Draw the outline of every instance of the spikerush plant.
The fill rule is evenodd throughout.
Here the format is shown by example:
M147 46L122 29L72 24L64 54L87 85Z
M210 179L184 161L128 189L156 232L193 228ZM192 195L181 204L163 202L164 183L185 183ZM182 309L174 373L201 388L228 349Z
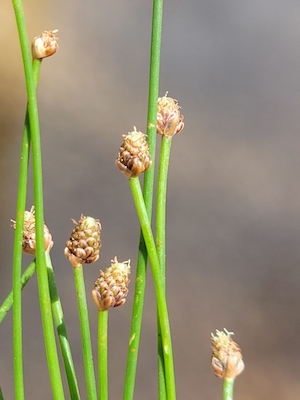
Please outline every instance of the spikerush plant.
M50 254L53 244L52 236L44 221L44 210L41 141L36 90L42 60L54 54L58 48L57 29L44 32L33 39L30 50L22 4L22 0L12 0L18 29L23 60L28 102L23 135L16 216L13 225L15 232L13 263L13 289L0 308L0 323L13 305L13 335L15 400L25 399L23 364L22 331L22 291L29 279L36 273L37 279L45 348L53 399L63 400L65 396L62 374L66 375L69 393L66 397L77 400L81 397L61 303L55 280ZM147 264L149 258L155 290L157 309L158 366L157 373L159 399L176 400L176 391L172 343L165 283L166 233L166 201L169 160L172 140L184 128L183 117L176 99L167 96L159 97L159 83L163 4L163 0L153 0L152 31L148 103L147 130L145 134L136 129L124 135L115 164L128 179L141 229L135 277L134 297L123 395L124 400L133 399L143 312ZM91 293L98 310L98 391L92 352L92 346L83 270L84 265L96 262L99 258L101 244L100 240L101 224L97 218L82 215L75 227L66 243L65 255L73 266L75 286L78 302L78 311L81 329L82 348L86 381L86 391L81 388L82 398L108 400L108 309L124 305L128 292L130 260L119 263L116 256L106 271L100 270L100 274ZM161 148L159 158L156 210L156 216L153 229L151 219L153 204L154 173L156 162L156 133L161 134ZM26 212L28 166L30 161L29 152L32 151L32 163L34 190L34 206ZM218 332L213 338L213 366L227 369L229 360L218 357L215 350L219 339L226 341ZM34 259L22 274L22 250L32 255ZM63 367L59 364L58 345L62 355ZM140 174L144 174L143 191L140 182ZM232 345L229 334L226 330L228 344ZM55 336L55 328L57 332L58 344ZM223 377L227 385L228 376ZM0 388L0 399L4 397Z

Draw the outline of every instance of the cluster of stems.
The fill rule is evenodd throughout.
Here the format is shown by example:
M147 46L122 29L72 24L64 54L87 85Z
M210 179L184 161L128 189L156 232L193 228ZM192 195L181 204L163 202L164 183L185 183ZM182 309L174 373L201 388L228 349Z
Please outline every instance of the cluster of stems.
M157 310L158 399L176 400L176 393L173 354L165 284L166 276L165 266L166 252L166 210L167 180L172 138L183 129L184 123L177 101L166 96L159 98L160 53L162 28L163 0L153 0L152 31L147 126L147 135L135 130L124 136L116 163L117 167L129 178L129 184L141 229L136 272L133 305L123 395L123 400L133 400L142 321L147 267L149 260L155 289ZM53 399L61 400L65 398L55 334L56 328L71 400L80 400L80 394L62 309L55 281L50 252L53 245L52 237L44 221L44 211L41 144L36 90L42 59L55 53L58 47L56 35L57 30L45 31L33 41L30 52L24 14L21 0L12 0L17 23L23 60L28 100L23 135L16 218L13 224L15 231L13 262L13 289L0 308L0 323L13 304L13 335L15 400L24 400L24 383L22 337L22 289L36 272L46 354ZM97 390L83 270L83 265L98 261L101 246L100 237L101 225L98 219L81 216L70 237L66 244L65 254L74 268L74 280L78 303L87 396L89 400L108 400L108 309L124 304L128 291L130 260L119 263L115 256L111 265L105 272L101 271L94 288L92 295L98 310L98 386ZM158 166L158 175L155 222L151 221L153 203L156 139L157 133L162 136ZM27 194L28 166L32 151L32 163L34 190L34 206L30 212L25 211ZM220 338L227 343L234 346L229 339L217 334L213 339L213 360L215 368L225 368L216 352ZM22 251L34 255L35 259L22 274ZM232 387L227 384L233 378L224 374L224 392L229 393ZM241 371L242 361L237 355L233 362L239 362L238 367ZM144 171L144 182L142 190L139 175ZM157 234L154 238L152 224ZM226 371L229 361L226 357ZM0 389L0 398L4 397Z

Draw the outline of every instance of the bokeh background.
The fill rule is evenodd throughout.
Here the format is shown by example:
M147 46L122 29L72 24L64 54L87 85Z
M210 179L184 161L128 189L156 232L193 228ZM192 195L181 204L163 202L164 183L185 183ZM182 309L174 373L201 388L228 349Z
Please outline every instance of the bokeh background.
M233 332L243 351L246 368L236 384L236 399L293 400L300 394L299 334L300 330L300 107L300 5L298 0L279 1L211 0L165 1L160 96L166 92L179 100L186 123L184 131L173 139L168 191L167 225L168 233L167 246L168 294L175 358L178 398L221 399L221 381L214 377L210 368L210 333L224 327ZM122 136L135 126L145 131L146 122L152 1L118 0L107 2L77 0L45 2L26 0L24 4L30 38L47 29L59 29L60 48L55 56L43 62L38 90L42 136L45 208L45 218L56 243L51 253L81 387L82 400L85 396L79 327L72 269L62 252L73 227L71 218L79 219L81 213L101 219L103 244L99 262L85 268L86 290L92 289L100 268L105 269L116 254L120 260L131 258L134 279L139 229L127 181L114 164ZM11 287L11 261L13 237L9 219L15 216L20 149L26 100L22 64L12 6L7 0L1 3L0 113L1 151L0 166L1 190L0 194L1 234L0 302L4 300ZM24 338L26 393L28 399L51 399L43 344L35 277L24 290ZM149 274L135 398L149 400L157 398L156 373L155 304L152 281ZM121 400L133 294L131 290L125 306L110 312L110 398ZM5 400L14 398L10 312L0 327L0 382ZM96 350L97 310L89 298L92 335ZM32 186L30 182L28 208L32 206ZM24 266L32 260L29 256L24 256Z

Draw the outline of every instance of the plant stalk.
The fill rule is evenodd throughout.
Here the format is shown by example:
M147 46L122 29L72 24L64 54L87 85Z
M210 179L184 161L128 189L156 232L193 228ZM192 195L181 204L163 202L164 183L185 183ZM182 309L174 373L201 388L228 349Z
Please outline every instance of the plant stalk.
M98 311L98 369L99 387L98 394L99 392L98 398L102 400L108 400L108 310L104 311Z
M83 268L81 264L76 267L74 267L74 276L76 292L78 304L79 315L81 332L83 357L85 374L87 390L87 398L90 400L97 400L97 394L93 359L90 329L88 311L86 297L86 293L84 279Z
M176 393L174 371L171 335L169 321L167 303L165 293L165 283L162 281L160 267L155 244L149 220L145 206L139 180L136 176L136 178L130 178L129 181L136 209L145 241L150 261L156 296L158 314L161 330L162 342L165 370L167 394L167 400L176 400Z

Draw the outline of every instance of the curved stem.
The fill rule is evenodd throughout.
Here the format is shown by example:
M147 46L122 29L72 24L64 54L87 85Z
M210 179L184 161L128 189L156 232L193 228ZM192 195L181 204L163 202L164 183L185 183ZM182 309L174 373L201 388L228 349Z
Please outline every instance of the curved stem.
M12 289L11 291L3 302L1 306L0 307L0 324L14 303L13 296L14 293ZM35 273L36 267L35 261L33 261L26 269L22 275L21 278L21 290L22 290L33 275Z
M64 318L61 302L58 293L53 269L50 255L46 253L46 260L48 275L50 296L51 300L53 316L58 335L64 366L66 373L70 396L71 400L79 400L80 397L77 379L71 351L70 345L67 334Z
M83 268L81 264L80 266L74 267L74 276L78 306L80 323L82 342L83 358L87 389L87 398L90 400L96 400L97 396L95 376L93 360L91 340L89 320L87 304L86 297L85 285L84 281Z
M224 378L223 383L223 400L233 400L234 379L230 378Z
M161 272L155 244L149 220L145 206L139 180L136 176L136 178L130 178L129 181L136 209L145 241L150 261L156 295L158 314L161 330L166 379L167 395L167 399L172 400L176 399L175 379L174 374L173 356L171 336L168 313L167 304L165 294L165 285L161 278Z
M99 392L98 398L102 400L108 400L108 310L104 311L99 311L98 314L98 368L99 388L98 392Z

